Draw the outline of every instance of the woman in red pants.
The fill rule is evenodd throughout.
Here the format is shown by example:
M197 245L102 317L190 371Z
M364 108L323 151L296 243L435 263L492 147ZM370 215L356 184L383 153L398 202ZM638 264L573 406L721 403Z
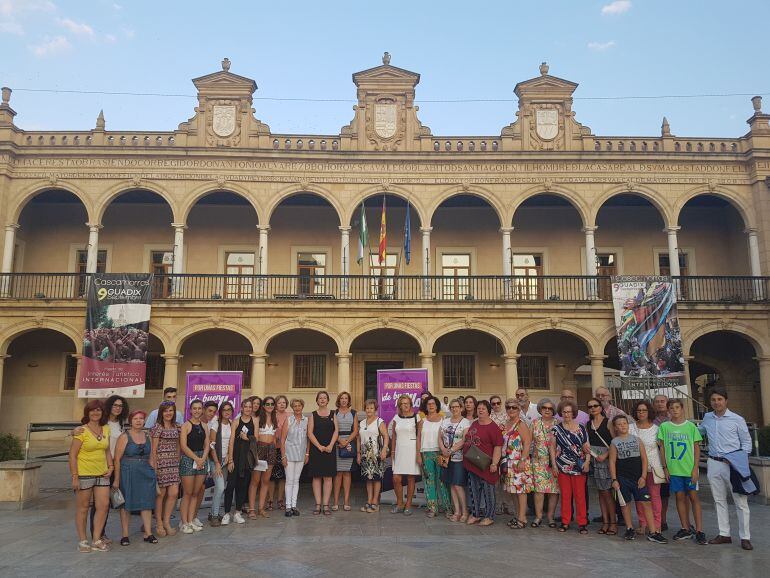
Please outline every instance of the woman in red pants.
M564 420L553 428L557 456L556 461L559 472L558 481L561 493L561 513L562 523L558 531L563 532L568 531L572 512L571 508L573 497L575 504L577 521L580 534L587 534L586 489L586 477L590 463L590 449L587 432L584 427L574 420L578 413L577 405L573 401L565 400L559 404L558 412Z

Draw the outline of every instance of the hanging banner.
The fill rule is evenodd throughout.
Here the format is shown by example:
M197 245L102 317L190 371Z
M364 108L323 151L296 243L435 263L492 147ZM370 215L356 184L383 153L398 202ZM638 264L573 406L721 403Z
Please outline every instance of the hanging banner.
M612 276L612 293L622 378L654 377L659 378L684 378L684 362L677 310L675 286L670 277L654 276Z
M388 426L388 430L392 436L391 422L398 412L397 404L398 398L402 395L407 395L412 399L413 411L417 414L420 405L422 393L428 391L428 370L422 368L418 369L377 370L377 396L380 416ZM392 480L392 470L390 466L390 456L387 460L387 468L383 475L380 499L382 503L396 503ZM425 503L423 479L417 479L413 504L420 505Z
M185 419L189 419L190 415L189 408L191 402L197 398L204 403L208 401L215 401L219 407L223 402L228 401L234 406L234 416L240 412L241 395L243 382L243 371L186 371L185 403Z
M88 290L86 324L78 390L78 398L104 398L114 394L129 398L142 398L145 392L146 367L152 292L152 274L117 274L97 273L91 275Z

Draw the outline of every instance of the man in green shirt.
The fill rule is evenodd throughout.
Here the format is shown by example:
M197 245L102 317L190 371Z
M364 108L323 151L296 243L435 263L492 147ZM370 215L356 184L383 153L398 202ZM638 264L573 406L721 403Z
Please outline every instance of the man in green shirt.
M677 507L682 527L674 536L673 540L682 540L694 537L697 543L701 545L708 544L702 528L702 512L697 492L698 486L700 447L698 443L703 439L695 425L685 419L682 401L678 399L669 399L667 406L672 420L660 424L658 434L658 443L661 461L664 465L667 480L670 482L670 491L675 494ZM693 533L690 523L690 509L692 509L695 521L695 532Z

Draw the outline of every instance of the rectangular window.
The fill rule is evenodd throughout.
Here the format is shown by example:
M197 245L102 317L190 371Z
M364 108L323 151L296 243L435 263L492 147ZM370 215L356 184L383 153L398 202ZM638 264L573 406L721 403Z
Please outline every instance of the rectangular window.
M398 253L386 253L385 263L381 266L379 263L379 254L370 254L370 274L372 278L370 282L370 294L373 299L392 299L395 291L395 276L397 272L398 260Z
M540 278L543 274L543 259L542 254L512 254L512 267L514 295L514 299L527 300L543 300L543 284Z
M295 354L293 357L293 383L291 387L301 389L324 389L326 386L326 354Z
M471 265L471 254L442 254L441 258L442 294L442 299L452 299L456 300L466 298L469 293L469 280Z
M160 353L148 352L146 358L146 373L145 388L148 390L160 390L163 388L165 368L165 360Z
M65 357L65 367L63 389L66 391L74 391L76 387L77 371L77 358L68 354Z
M75 272L79 274L78 281L78 296L82 296L85 295L86 289L86 275L88 250L78 250L76 256L76 270ZM97 262L96 273L106 273L107 250L97 250Z
M301 252L297 254L298 295L322 295L326 293L326 283L324 277L326 273L326 265L327 255L324 253Z
M218 370L223 371L243 371L243 388L251 388L251 358L249 354L220 354L218 357Z
M600 253L596 255L597 263L597 275L601 277L610 277L618 274L617 265L617 256L613 253ZM597 289L599 298L603 300L610 300L612 296L611 280L605 278L599 280Z
M253 291L255 268L255 253L229 252L225 254L226 266L225 272L227 276L225 291L225 298L232 299L248 299L252 297Z
M443 384L443 389L475 389L475 355L469 354L446 354L442 356Z
M173 271L173 251L171 249L164 251L151 251L151 271L154 275L153 298L166 298L170 296L172 289L172 279L170 276Z
M530 389L549 390L548 369L548 356L522 355L517 361L518 377L518 381L519 387Z

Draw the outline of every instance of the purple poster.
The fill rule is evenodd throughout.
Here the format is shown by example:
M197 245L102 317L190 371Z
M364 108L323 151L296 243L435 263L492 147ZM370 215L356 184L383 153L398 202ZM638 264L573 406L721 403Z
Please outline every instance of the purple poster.
M397 414L396 404L399 396L406 395L411 396L415 412L419 411L420 397L423 392L428 391L428 370L424 368L418 369L384 370L377 370L377 391L379 406L379 416L388 424Z
M211 400L215 401L220 406L223 401L229 401L234 405L236 415L240 407L243 376L243 371L186 371L185 407L185 419L189 419L189 405L195 399L199 399L204 402Z

